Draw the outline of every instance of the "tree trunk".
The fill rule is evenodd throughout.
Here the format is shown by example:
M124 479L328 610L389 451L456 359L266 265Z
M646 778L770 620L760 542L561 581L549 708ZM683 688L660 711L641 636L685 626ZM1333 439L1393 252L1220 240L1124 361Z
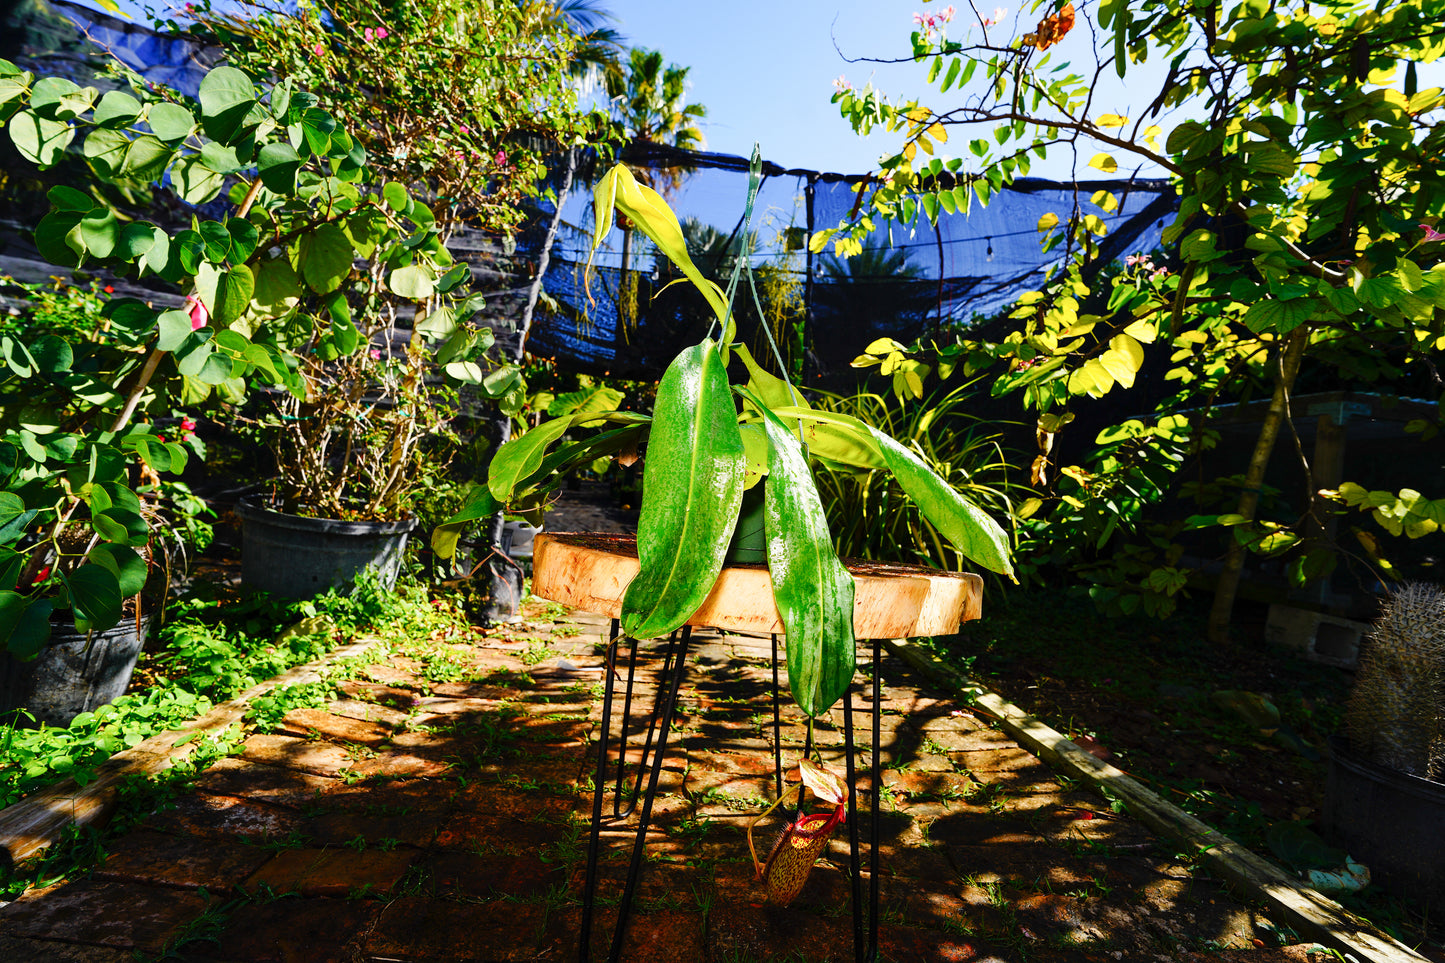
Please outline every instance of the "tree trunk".
M1245 519L1244 525L1253 521L1266 469L1281 426L1288 412L1290 395L1310 334L1308 324L1299 327L1286 336L1270 405L1267 411L1253 452L1236 512ZM1227 551L1223 569L1220 575L1208 621L1208 640L1216 644L1228 644L1228 631L1245 557L1245 547L1236 539L1232 538Z
M536 305L542 289L544 276L550 261L550 252L553 245L561 222L563 206L572 186L576 162L576 151L569 150L562 184L557 195L555 212L546 233L539 257L537 272L529 289L527 301L522 316L514 362L521 364L524 355L526 342L532 325Z

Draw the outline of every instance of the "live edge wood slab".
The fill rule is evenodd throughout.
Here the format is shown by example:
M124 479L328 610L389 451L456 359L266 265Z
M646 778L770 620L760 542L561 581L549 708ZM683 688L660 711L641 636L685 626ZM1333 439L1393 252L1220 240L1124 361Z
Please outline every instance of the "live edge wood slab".
M975 574L946 572L921 566L844 560L855 581L854 632L857 639L895 639L955 633L962 622L981 617L982 579ZM640 568L634 536L587 533L538 533L534 543L532 595L614 618L620 615L623 592ZM688 621L689 625L763 634L786 632L774 602L768 568L762 564L725 566L708 598Z

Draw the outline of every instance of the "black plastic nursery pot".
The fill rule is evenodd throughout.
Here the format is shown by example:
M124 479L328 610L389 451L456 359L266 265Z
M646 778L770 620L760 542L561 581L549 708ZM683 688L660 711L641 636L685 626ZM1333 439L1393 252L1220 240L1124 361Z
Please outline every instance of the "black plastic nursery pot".
M1445 784L1381 767L1353 753L1344 739L1330 739L1331 753L1324 812L1324 826L1353 858L1370 869L1372 882L1391 893L1411 897L1434 908L1445 906Z
M285 598L314 598L332 588L348 590L363 571L371 568L383 586L391 589L397 579L409 534L417 527L416 519L381 522L367 522L305 517L278 512L255 500L243 500L235 509L242 520L242 580L246 585Z
M7 655L0 659L0 722L29 723L17 710L25 709L39 722L61 727L68 726L76 715L97 709L124 694L145 641L150 621L147 615L138 625L132 616L113 628L88 635L76 632L72 626L53 626L50 642L36 659L24 662Z

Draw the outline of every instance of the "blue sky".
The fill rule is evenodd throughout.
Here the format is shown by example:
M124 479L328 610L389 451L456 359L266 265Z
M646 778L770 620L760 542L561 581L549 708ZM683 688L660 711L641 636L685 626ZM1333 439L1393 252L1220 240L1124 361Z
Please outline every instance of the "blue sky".
M870 80L887 94L926 95L925 68L914 64L848 63L848 59L906 57L913 12L936 13L947 4L917 0L730 0L720 3L681 3L658 0L613 0L608 4L630 44L660 49L672 61L690 67L691 98L706 105L710 114L704 129L710 150L747 155L757 139L766 158L786 166L859 174L875 167L879 155L897 150L898 137L879 133L865 140L854 134L831 102L833 78L843 75L858 88ZM1130 114L1131 100L1144 91L1141 107L1155 96L1163 73L1148 64L1132 76L1128 94L1111 71L1102 85L1096 111ZM1058 49L1078 66L1088 62L1087 33L1082 15L1074 32ZM1011 36L1032 31L1038 15L1020 13L1017 5L1008 6L1003 25ZM1033 174L1068 178L1073 158L1062 153L1034 166ZM954 0L960 9L952 26L960 28L972 17L967 6ZM952 93L923 101L936 106L957 105ZM1098 173L1085 170L1092 148L1080 160L1080 176ZM989 14L998 0L986 0L980 9ZM1163 122L1166 130L1186 117ZM1142 176L1158 175L1158 170L1144 169ZM961 29L951 35L967 40Z

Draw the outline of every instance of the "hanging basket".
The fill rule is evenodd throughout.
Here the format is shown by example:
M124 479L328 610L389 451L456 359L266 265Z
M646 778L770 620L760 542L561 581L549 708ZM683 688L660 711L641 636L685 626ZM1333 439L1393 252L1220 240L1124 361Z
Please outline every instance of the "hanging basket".
M845 563L855 582L854 638L903 638L957 633L961 622L981 616L983 580L975 574L946 572L924 566L849 560ZM532 595L614 618L620 617L623 592L640 568L634 536L581 533L539 533L534 540ZM760 564L735 564L724 567L712 592L686 624L762 634L786 632L773 598L768 567Z

